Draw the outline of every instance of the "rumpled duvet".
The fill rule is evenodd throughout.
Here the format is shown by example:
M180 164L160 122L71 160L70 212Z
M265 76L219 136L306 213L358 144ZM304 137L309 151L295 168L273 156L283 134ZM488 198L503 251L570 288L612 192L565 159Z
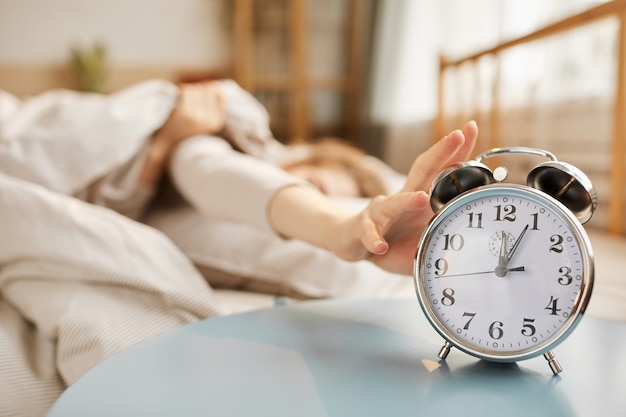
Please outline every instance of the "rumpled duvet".
M0 174L0 416L42 416L65 388L89 369L109 356L151 336L199 319L219 315L220 311L212 290L186 257L159 231L129 219L109 209L92 205L51 191L35 184Z
M167 120L178 99L179 89L165 80L149 80L107 95L82 93L68 90L53 90L22 100L0 89L0 417L42 416L64 389L92 367L111 355L153 335L200 319L218 315L222 312L210 287L188 258L161 232L132 220L140 218L155 190L139 185L138 179L151 135ZM256 156L264 156L269 148L265 143L278 144L271 136L268 113L253 97L231 80L222 80L221 87L227 103L224 134L238 148Z

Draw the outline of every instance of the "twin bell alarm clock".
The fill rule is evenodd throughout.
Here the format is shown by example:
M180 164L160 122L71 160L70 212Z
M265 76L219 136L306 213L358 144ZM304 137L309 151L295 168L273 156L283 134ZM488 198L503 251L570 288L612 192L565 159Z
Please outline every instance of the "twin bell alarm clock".
M591 182L585 174L574 166L558 160L552 153L539 149L523 147L495 148L477 156L475 160L458 163L442 171L432 184L430 204L435 214L422 235L415 258L414 279L419 303L429 322L445 341L438 355L444 361L453 347L486 361L513 362L543 355L555 375L562 370L552 350L572 332L580 320L590 300L594 279L594 261L590 241L582 225L590 219L596 207L596 194ZM509 171L501 165L492 170L481 161L494 156L507 156L517 154L532 155L547 159L529 171L526 185L504 182Z

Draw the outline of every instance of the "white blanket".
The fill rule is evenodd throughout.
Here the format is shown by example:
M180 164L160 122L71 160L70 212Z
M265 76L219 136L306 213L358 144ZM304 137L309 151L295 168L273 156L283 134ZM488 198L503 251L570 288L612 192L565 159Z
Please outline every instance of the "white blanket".
M186 257L160 232L126 218L108 209L95 206L50 191L39 186L0 174L0 329L0 416L41 416L66 386L73 382L94 365L113 354L151 336L199 319L218 315L220 310L211 289Z
M171 212L149 219L171 237L108 209L85 203L66 195L78 196L130 215L120 204L129 200L123 192L137 193L134 186L125 187L126 165L136 166L151 132L164 122L178 94L171 83L148 82L107 97L58 90L23 102L0 92L0 416L41 416L68 384L105 358L150 336L201 319L232 311L231 306L220 306L212 290L190 260L203 269L210 284L223 277L222 286L309 298L351 296L394 296L413 292L411 278L384 272L368 262L349 263L303 242L283 240L267 231L264 199L283 184L297 180L274 178L287 175L273 166L273 173L261 175L270 165L249 164L257 175L250 183L255 191L240 193L255 204L224 205L229 218L239 208L256 211L239 215L257 228L233 222L209 219L196 212ZM212 175L217 187L226 187L226 182ZM232 122L242 126L243 114ZM233 140L243 149L243 138ZM227 148L239 158L250 158ZM91 195L95 182L98 196ZM180 148L190 147L193 139ZM255 184L265 181L264 188ZM206 192L209 199L216 193Z

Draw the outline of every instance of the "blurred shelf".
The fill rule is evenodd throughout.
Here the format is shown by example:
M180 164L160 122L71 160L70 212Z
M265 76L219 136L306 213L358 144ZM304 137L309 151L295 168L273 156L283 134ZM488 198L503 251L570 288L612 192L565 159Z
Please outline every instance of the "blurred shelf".
M370 17L370 0L234 0L234 78L244 88L253 93L267 108L272 118L273 133L283 142L304 142L313 140L322 132L343 138L359 146L358 132L361 121L362 85L364 78L365 49Z

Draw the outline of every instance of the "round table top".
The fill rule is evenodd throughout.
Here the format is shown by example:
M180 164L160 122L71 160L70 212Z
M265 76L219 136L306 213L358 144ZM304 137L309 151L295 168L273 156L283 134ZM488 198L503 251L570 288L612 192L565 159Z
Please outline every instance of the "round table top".
M92 369L66 390L48 413L48 417L97 416L363 416L569 416L624 416L626 408L626 324L585 316L572 334L553 351L564 370L555 377L542 356L516 363L493 363L481 361L454 348L445 362L438 360L437 354L443 341L426 321L416 300L398 300L338 300L306 302L206 320L177 329L147 340L110 358Z

